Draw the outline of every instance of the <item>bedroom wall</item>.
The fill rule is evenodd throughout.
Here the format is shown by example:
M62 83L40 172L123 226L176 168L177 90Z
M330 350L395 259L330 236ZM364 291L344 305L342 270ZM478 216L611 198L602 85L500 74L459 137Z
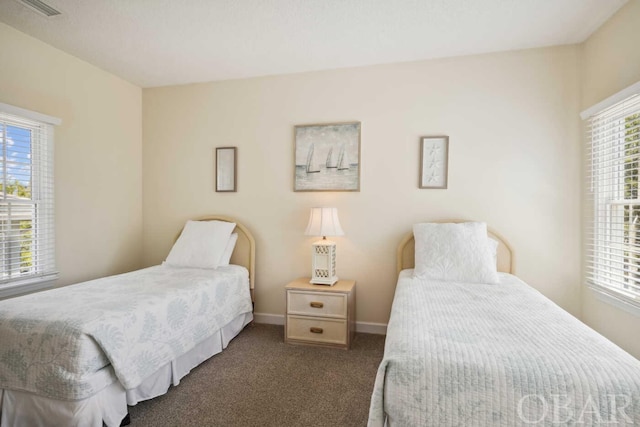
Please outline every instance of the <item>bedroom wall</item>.
M55 179L56 253L61 285L136 269L141 265L142 201L141 148L141 89L100 69L24 34L0 22L0 102L61 118L63 124L55 128Z
M631 0L623 7L582 45L582 96L581 109L585 109L631 85L640 81L640 50L637 43L640 38L640 0ZM640 330L640 316L637 312L633 314L596 298L594 293L585 286L583 290L583 321L638 358L640 358L640 340L637 335Z
M303 236L311 206L336 206L346 235L338 238L338 276L358 280L357 321L383 324L387 323L396 280L395 247L414 222L448 218L482 220L501 232L515 247L517 274L571 313L580 315L580 195L579 46L567 46L458 58L148 89L143 89L143 249L145 266L162 262L186 219L217 213L235 216L254 232L257 244L256 312L277 315L285 313L284 284L297 277L309 275L311 237ZM293 125L300 124L353 121L362 122L362 168L360 193L293 193ZM450 135L449 190L418 190L419 137L432 134ZM238 193L214 192L214 147L238 146Z

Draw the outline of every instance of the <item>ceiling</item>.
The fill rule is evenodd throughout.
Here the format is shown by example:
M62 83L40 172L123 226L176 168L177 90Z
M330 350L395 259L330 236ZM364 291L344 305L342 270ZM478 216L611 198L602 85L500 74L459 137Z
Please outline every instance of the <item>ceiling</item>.
M43 0L63 14L48 19L15 0L0 0L0 21L142 87L150 87L379 64L511 50L582 42L624 4L627 0L187 0Z

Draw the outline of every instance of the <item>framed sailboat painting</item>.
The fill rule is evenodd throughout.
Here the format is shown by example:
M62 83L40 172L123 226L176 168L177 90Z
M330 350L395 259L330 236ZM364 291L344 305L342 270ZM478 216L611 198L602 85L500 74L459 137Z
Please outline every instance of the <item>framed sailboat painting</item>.
M360 191L360 144L361 126L360 122L348 122L346 123L339 123L304 125L295 126L294 173L294 191Z

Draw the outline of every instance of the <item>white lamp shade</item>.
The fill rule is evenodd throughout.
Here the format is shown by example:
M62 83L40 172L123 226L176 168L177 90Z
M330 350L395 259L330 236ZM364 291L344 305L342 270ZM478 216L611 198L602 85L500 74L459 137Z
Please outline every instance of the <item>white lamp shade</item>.
M308 224L304 235L321 236L339 236L344 235L344 233L339 222L337 208L331 207L313 207L311 211Z

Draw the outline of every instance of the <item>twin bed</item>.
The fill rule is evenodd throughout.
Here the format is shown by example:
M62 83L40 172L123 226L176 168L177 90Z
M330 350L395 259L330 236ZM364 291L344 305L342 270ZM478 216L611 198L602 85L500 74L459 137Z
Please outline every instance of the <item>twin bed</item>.
M248 228L225 217L207 217L195 224L222 225L225 231L220 238L226 240L218 245L232 253L230 260L212 269L194 262L198 255L192 252L208 245L208 241L192 242L209 236L200 229L193 229L191 244L184 242L187 226L171 251L176 262L156 266L121 275L100 279L0 302L0 427L61 425L68 426L119 426L127 416L127 406L164 394L193 368L222 350L253 318L252 296L255 280L255 242ZM216 263L222 254L215 252Z
M414 233L409 233L402 241L397 251L398 279L386 339L384 357L378 371L370 407L369 426L472 426L565 425L606 425L627 426L640 425L640 362L579 321L513 275L513 253L508 243L495 232L484 229L490 238L491 264L497 267L497 281L491 284L469 280L442 280L438 275L457 274L455 264L437 265L425 274L416 274L415 263L429 263L422 251L415 251ZM451 254L456 248L433 233L422 242L436 248L437 252ZM475 255L467 252L464 257L465 263ZM469 245L466 239L458 240L461 245Z

